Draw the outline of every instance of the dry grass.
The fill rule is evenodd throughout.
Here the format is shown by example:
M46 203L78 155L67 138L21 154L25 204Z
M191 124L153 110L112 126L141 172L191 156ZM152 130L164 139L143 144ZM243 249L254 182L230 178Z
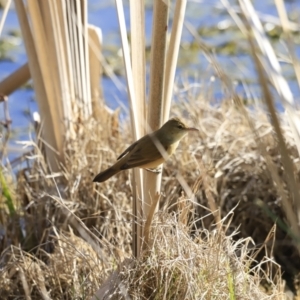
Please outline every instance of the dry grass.
M113 299L126 299L126 295L136 299L283 299L280 269L269 257L280 263L286 275L292 276L300 270L298 254L293 245L293 240L286 232L287 227L277 227L272 238L274 218L284 223L285 219L276 190L270 179L264 158L259 152L249 126L234 106L224 100L221 106L212 106L200 98L191 98L189 102L181 101L172 112L200 128L199 136L191 135L183 141L175 157L167 162L164 169L160 212L155 215L151 228L149 245L138 260L131 259L131 171L120 173L105 183L94 185L92 181L93 175L110 164L131 140L127 125L118 133L113 126L90 120L79 126L77 139L66 142L67 161L60 174L50 174L39 150L35 148L30 168L19 173L17 186L10 188L16 212L10 215L6 211L3 196L1 203L1 222L5 225L2 229L5 234L1 235L0 292L7 299L23 298L40 299L89 299L105 281L110 273L115 270L120 283L114 293L121 293L123 297L115 295ZM250 115L280 175L282 168L277 148L277 142L267 118L263 113L252 110ZM300 167L294 140L288 128L284 127L285 136L297 175ZM209 209L209 197L220 209L222 217L229 216L217 226ZM178 180L183 180L194 190L196 198L187 198ZM259 287L261 283L267 283L268 293L262 291ZM265 263L258 264L250 257L255 254L256 261ZM250 235L255 242L256 248L249 240ZM261 247L259 254L254 251ZM292 254L293 265L289 262Z
M132 257L137 251L132 252L132 212L133 190L130 171L126 171L101 184L93 184L92 179L99 170L108 167L132 140L127 125L119 131L115 123L117 114L112 119L97 106L96 119L86 119L92 112L87 110L82 118L67 118L79 120L68 124L69 131L65 133L59 121L54 123L55 118L62 119L57 108L52 113L54 117L47 120L55 125L58 141L49 141L50 126L44 128L44 146L41 139L27 144L35 149L27 159L28 167L19 173L16 186L11 178L9 169L4 169L0 175L2 194L0 205L0 294L2 299L89 299L96 293L96 299L285 299L282 269L287 280L287 290L295 288L293 280L300 271L297 215L297 207L299 172L299 155L294 138L298 136L290 128L284 115L279 126L264 72L272 76L268 69L259 68L260 85L269 104L274 130L265 114L255 109L239 112L243 107L229 79L195 33L195 38L214 68L217 75L235 102L222 100L219 105L211 105L201 97L194 97L188 86L186 97L173 108L173 114L188 120L201 130L198 136L192 135L184 140L175 157L165 164L159 212L155 214L138 259ZM31 29L27 25L26 9L21 2L16 6L29 50L32 29L40 39L38 54L46 66L38 63L35 76L38 80L49 77L48 61L45 49L50 49L40 26L47 18L40 18L38 3L30 1ZM132 96L133 88L125 26L125 21L121 26L126 64L130 99L133 107L138 108ZM277 60L261 46L269 46L264 39L250 38L257 67L262 54L272 62ZM159 84L150 84L150 99L157 87L158 94L152 99L161 100L163 81L157 70L152 73ZM137 45L132 44L133 54L145 48L139 40L144 37L139 24L136 31ZM162 72L165 44L161 43L161 49L152 59ZM56 89L45 87L45 93L37 90L38 99L65 99L51 96ZM85 75L74 90L83 82L87 83L80 99L89 99L89 74L78 72ZM155 109L162 106L149 101L149 124L160 115ZM56 148L64 159L57 163L47 143ZM141 105L132 119L135 125L143 121ZM160 26L161 35L156 41L163 42L167 33L164 26ZM51 11L56 16L51 0L43 11ZM168 15L163 1L164 11L158 8L162 20ZM138 94L143 103L145 88L141 85ZM67 85L60 80L58 84L62 92ZM249 24L256 18L252 12L247 20ZM242 22L238 22L242 32L247 32ZM278 78L277 74L271 81L275 87ZM279 95L288 95L287 90L279 90ZM132 65L142 66L143 58ZM74 28L74 32L82 25L80 21ZM137 14L133 23L140 24ZM295 121L299 117L289 111ZM50 165L58 172L50 173ZM261 52L255 50L256 45L261 47ZM52 110L45 109L45 117ZM139 81L144 76L133 76ZM81 108L92 108L89 103ZM143 67L135 75L144 72ZM85 54L82 61L88 62ZM254 31L257 26L249 25ZM39 57L31 53L31 58ZM135 12L141 9L136 5ZM153 181L145 179L147 184Z
M279 299L282 294L279 287L270 280L270 292L269 296L260 289L261 278L258 269L250 269L249 266L252 260L247 249L250 238L234 242L231 236L226 236L219 232L210 232L206 230L199 230L191 236L190 228L178 221L178 216L159 212L156 216L152 230L152 243L149 251L144 252L138 261L128 260L121 265L119 272L119 283L113 286L113 299L148 299Z

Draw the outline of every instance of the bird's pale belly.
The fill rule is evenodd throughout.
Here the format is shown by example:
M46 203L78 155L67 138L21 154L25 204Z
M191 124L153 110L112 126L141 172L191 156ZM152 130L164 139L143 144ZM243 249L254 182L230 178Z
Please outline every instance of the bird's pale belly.
M160 159L153 161L144 165L140 166L140 168L145 168L152 169L156 168L163 163L164 163L165 159L164 161L164 158L160 158Z
M150 162L144 165L140 166L140 168L150 168L148 169L156 168L160 165L165 162L165 160L169 158L175 151L179 144L179 140L178 142L171 144L166 150L165 157L162 157L157 160Z

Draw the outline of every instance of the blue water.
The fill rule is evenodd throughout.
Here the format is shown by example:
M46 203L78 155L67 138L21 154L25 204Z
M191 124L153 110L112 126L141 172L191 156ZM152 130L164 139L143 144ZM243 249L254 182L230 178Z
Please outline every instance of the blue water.
M30 89L20 89L9 96L9 111L12 121L12 135L9 142L10 148L10 153L9 158L14 158L21 153L15 149L16 141L21 140L28 140L32 131L31 127L31 116L33 112L38 110L37 104L34 99L34 92ZM117 13L115 8L114 1L107 1L89 0L88 5L88 19L89 23L100 27L102 31L104 45L114 45L120 47L120 40ZM198 1L188 1L186 20L196 27L203 26L209 27L214 26L225 20L231 20L218 0L208 0ZM255 69L252 61L248 55L240 53L236 55L217 54L216 56L220 64L230 77L237 80L236 88L239 93L243 94L244 90L241 81L246 78L253 81L251 87L255 93L259 94L259 89L255 82ZM213 70L200 52L195 52L190 55L190 59L185 63L184 67L177 69L177 81L180 81L180 76L188 76L192 81L197 76L209 76L213 74ZM121 105L125 114L127 105L126 82L124 78L118 77L123 86L123 89L117 89L113 82L108 78L103 78L102 82L104 95L107 105L114 109ZM22 39L13 37L11 40L16 47L9 53L10 61L4 60L0 61L0 81L24 63L27 59ZM10 37L9 32L19 28L18 20L14 9L10 9L1 38L6 37ZM286 64L282 64L283 69L295 99L299 99L300 94L299 89L293 74L292 68ZM254 3L256 9L260 12L268 15L277 16L276 8L271 0L259 1L255 0ZM225 31L210 37L202 37L209 45L218 45L225 41L229 41L236 38L229 33ZM147 46L151 44L152 10L147 8L146 13L146 40ZM289 1L286 5L288 11L292 11L300 16L300 5L299 1ZM224 95L221 84L213 83L214 92L213 96L217 99L222 99ZM184 28L182 37L183 41L192 41L193 37L188 30ZM129 5L125 6L126 23L129 29ZM4 116L2 105L0 103L0 120L3 120ZM203 82L210 84L210 78L205 79L202 78L202 87L204 87ZM300 47L296 46L296 53L300 58ZM0 19L2 16L2 11L0 11Z

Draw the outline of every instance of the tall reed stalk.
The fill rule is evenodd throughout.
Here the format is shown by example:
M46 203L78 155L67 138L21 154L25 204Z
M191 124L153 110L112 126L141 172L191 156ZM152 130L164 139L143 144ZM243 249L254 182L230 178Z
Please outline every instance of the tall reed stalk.
M116 0L121 35L124 60L128 89L134 138L137 139L144 133L158 129L169 117L175 73L179 49L185 11L186 1L177 1L172 29L170 45L167 45L168 21L170 2L165 0L158 0L154 2L153 15L150 69L149 98L148 109L146 112L145 80L146 76L145 71L145 38L144 5L143 1L130 1L131 27L131 61L129 54L128 44L126 36L126 27L124 19L121 0ZM159 197L160 193L161 174L156 174L148 172L141 174L140 171L134 171L134 199L133 208L134 216L133 247L135 255L139 256L140 247L143 236L143 230L141 226L147 218L153 202ZM168 53L168 60L166 60L166 53ZM147 120L145 123L145 117L147 114Z

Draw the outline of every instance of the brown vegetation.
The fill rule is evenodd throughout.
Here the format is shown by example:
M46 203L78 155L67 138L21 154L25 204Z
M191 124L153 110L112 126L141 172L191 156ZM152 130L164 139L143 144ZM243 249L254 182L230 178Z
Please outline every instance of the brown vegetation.
M27 167L18 172L16 184L9 165L0 172L2 194L0 205L0 298L14 299L101 299L285 299L285 291L296 293L295 279L299 273L300 233L299 142L298 115L295 110L293 97L280 71L279 62L249 1L239 1L243 20L230 6L226 8L249 43L258 77L267 114L255 107L245 108L230 79L194 29L187 26L214 70L214 74L222 83L232 101L224 99L218 104L204 100L206 95L193 96L185 86L185 98L172 107L172 114L180 117L199 129L199 135L192 135L185 139L174 157L166 163L163 171L161 194L155 195L160 189L160 176L148 174L133 184L132 171L123 171L102 184L92 184L94 175L111 164L130 142L144 132L144 115L148 116L148 124L155 128L169 115L177 57L185 7L178 2L172 28L171 41L167 46L167 19L169 7L165 1L154 2L154 14L155 26L152 51L148 111L145 106L145 56L140 54L138 61L131 62L126 29L121 2L117 3L131 111L132 136L126 121L118 127L118 114L109 114L103 101L99 104L98 82L101 70L99 59L92 55L94 63L88 60L87 52L98 53L101 47L100 35L96 28L90 28L90 37L80 35L88 32L86 14L79 14L84 19L76 23L70 16L86 10L86 2L76 2L76 7L70 4L55 24L55 35L61 37L60 43L53 42L42 29L54 33L50 20L62 11L61 3L49 1L29 1L27 11L23 1L15 1L29 58L29 63L40 107L42 120L41 135L37 127L37 139L27 144L34 149L27 158ZM131 1L132 53L142 53L145 47L143 30L144 22L143 7L139 1ZM80 71L68 60L61 64L61 52L55 47L72 45ZM269 85L275 89L287 114L278 116ZM289 24L280 0L277 3L283 28L288 34ZM57 66L64 66L70 77L51 76L58 70ZM300 74L298 65L289 42L289 49L295 73ZM148 212L155 212L155 205L150 203L156 195L161 209L150 218ZM93 52L88 43L94 35L98 51ZM139 219L140 207L144 209L144 220ZM96 63L97 67L89 73L86 69ZM138 225L132 230L132 220L138 220ZM83 84L82 95L75 92ZM143 203L136 197L143 194ZM145 235L141 233L146 220ZM66 19L74 30L69 30ZM158 25L162 19L166 26ZM95 75L90 85L89 77Z
M110 164L131 139L127 126L123 123L120 135L107 134L113 128L92 120L82 125L78 139L66 141L67 162L60 174L50 174L39 150L35 146L34 157L28 170L19 173L17 186L9 188L14 192L13 203L17 210L10 215L2 210L2 218L6 235L1 242L1 295L29 295L34 299L63 299L90 298L113 270L119 270L119 291L136 299L162 299L165 294L167 299L198 299L201 294L207 299L223 299L232 294L237 299L262 299L262 292L259 288L259 284L268 282L270 299L283 299L280 267L268 259L273 256L281 265L286 274L292 274L300 268L294 262L292 268L289 263L291 253L295 262L300 260L291 238L287 233L287 228L275 227L275 238L272 234L275 218L284 223L284 217L276 190L271 182L264 159L258 150L250 129L235 107L225 101L219 106L212 106L200 98L180 103L172 112L176 115L191 120L200 130L199 136L190 136L183 141L176 155L165 164L160 211L155 217L150 234L150 244L137 260L131 258L131 171L121 172L106 182L96 185L92 183L93 175ZM266 147L268 153L282 175L282 167L278 158L277 143L270 125L262 112L252 111L250 115ZM216 228L207 200L210 196L220 209L223 225ZM285 135L295 167L299 171L297 152L290 131L286 128ZM182 179L192 188L196 197L187 198L181 185ZM254 253L264 264L256 264L251 257ZM252 244L248 236L252 237L257 245Z

